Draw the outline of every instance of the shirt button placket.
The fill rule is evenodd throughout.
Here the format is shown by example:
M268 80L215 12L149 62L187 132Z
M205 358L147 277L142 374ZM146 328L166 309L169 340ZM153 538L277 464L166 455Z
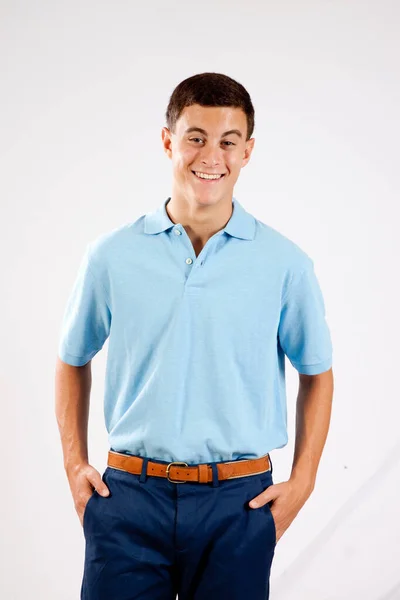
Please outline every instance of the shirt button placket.
M182 232L180 228L175 226L173 230L175 235L182 235ZM191 257L187 257L185 261L187 263L185 264L191 265L193 264L193 260ZM202 265L204 261L204 257L198 264L198 266Z

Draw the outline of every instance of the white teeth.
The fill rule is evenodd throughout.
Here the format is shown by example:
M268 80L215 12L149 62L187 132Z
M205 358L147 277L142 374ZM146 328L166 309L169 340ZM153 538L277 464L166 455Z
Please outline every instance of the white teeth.
M200 172L195 172L196 176L200 178L209 179L218 179L222 177L222 175L221 174L217 175L214 175L204 174Z

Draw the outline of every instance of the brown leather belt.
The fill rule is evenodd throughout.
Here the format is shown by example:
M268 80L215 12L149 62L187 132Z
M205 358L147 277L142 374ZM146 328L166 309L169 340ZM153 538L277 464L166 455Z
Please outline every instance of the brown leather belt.
M147 465L146 474L150 476L163 477L174 483L196 482L201 483L209 483L213 481L213 474L211 465L206 463L193 465L176 461L166 464L155 462L149 459ZM218 480L224 480L259 474L266 472L271 469L271 465L268 454L255 459L248 459L217 463ZM134 474L140 475L142 471L143 458L136 456L119 453L109 449L108 456L108 466Z

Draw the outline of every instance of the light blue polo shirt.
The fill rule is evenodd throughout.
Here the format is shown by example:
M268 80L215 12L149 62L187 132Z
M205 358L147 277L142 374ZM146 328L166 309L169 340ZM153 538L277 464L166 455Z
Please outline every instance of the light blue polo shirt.
M311 259L298 245L252 215L233 197L233 212L226 226L209 239L197 257L184 227L171 221L165 209L169 197L154 211L98 237L88 244L67 303L61 329L58 353L63 362L76 366L84 365L98 353L108 338L104 413L110 449L167 461L184 461L188 464L259 457L288 443L285 378L285 354L298 373L314 375L330 369L332 362L332 347L323 298Z

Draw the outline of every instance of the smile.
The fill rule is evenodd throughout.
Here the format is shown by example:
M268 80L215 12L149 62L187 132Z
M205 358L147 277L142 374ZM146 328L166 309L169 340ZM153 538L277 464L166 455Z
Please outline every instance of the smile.
M217 181L223 178L225 174L210 174L194 171L191 172L199 179L205 180L208 181Z

